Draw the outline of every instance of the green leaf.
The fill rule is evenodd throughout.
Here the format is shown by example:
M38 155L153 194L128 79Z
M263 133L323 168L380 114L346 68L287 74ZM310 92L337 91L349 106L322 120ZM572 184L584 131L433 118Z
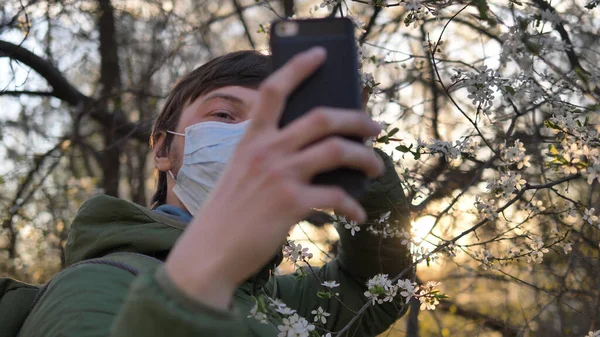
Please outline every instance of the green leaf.
M544 126L548 127L549 128L555 129L559 129L556 123L549 120L545 120L544 122Z
M579 79L587 85L589 82L589 77L584 70L580 67L575 67L574 69L576 74Z
M517 92L510 86L505 86L504 88L509 94L513 95Z
M404 152L405 153L410 151L410 149L404 145L400 145L395 148L395 149L401 152Z
M3 176L0 176L0 185L4 184L4 180Z
M258 307L263 310L267 308L267 306L265 302L264 298L261 294L257 299L258 299Z
M295 278L298 280L302 280L303 278L307 276L307 275L304 271L304 270L300 268L301 269L298 269L299 274L295 274Z
M394 128L388 132L387 137L391 137L396 134L399 130L399 128Z
M328 291L320 290L318 290L317 295L320 298L326 299L330 299L332 297L332 293Z
M474 0L473 2L476 6L479 12L479 15L482 20L488 20L489 18L487 14L488 7L487 5L487 1L485 0Z
M383 136L376 139L376 142L379 143L383 143L387 144L389 143L389 139L387 138L390 138L386 135L387 136Z
M534 55L540 55L542 48L540 44L535 43L528 41L526 41L525 44L527 50Z

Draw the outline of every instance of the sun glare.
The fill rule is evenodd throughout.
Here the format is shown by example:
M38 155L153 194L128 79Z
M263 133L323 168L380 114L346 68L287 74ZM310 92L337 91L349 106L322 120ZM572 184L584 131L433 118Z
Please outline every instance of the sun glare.
M432 237L427 235L434 225L436 218L432 216L424 216L419 218L412 222L411 226L411 230L415 244L423 245L425 247L430 249L436 247L431 242Z

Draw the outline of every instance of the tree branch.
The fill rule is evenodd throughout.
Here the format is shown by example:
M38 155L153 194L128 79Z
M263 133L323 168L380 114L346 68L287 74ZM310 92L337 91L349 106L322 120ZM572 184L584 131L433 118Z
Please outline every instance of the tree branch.
M85 95L72 86L57 68L47 61L21 46L5 41L0 41L0 57L8 57L24 64L31 68L44 78L53 89L52 96L60 99L73 106L77 106L81 105L90 116L96 121L104 126L112 124L113 119L107 111L99 108L95 100ZM123 116L116 116L113 121L118 127L118 133L119 137L132 137L142 142L147 142L150 131L151 124L135 124L130 122Z
M52 64L19 45L4 41L0 41L0 57L8 57L23 63L31 68L47 80L49 84L53 89L53 95L58 98L74 106L91 98L84 95L72 86L64 77L59 70L52 65Z
M516 327L512 326L507 322L484 314L477 311L464 308L448 300L440 301L438 308L443 311L477 322L482 326L491 330L501 332L503 337L508 337L517 336L519 331Z
M573 69L580 69L585 72L589 74L588 72L584 70L579 61L579 59L572 48L565 48L565 52L571 65ZM567 32L561 22L555 25L556 32L557 31L564 43L572 47L573 45ZM533 2L539 5L540 9L544 10L548 10L554 13L557 13L555 9L547 2L544 0L533 0Z
M361 36L359 40L362 45L366 40L368 36L375 24L375 22L378 16L382 9L382 7L376 6L374 9L373 13L370 18L368 23L363 34Z
M35 191L45 180L58 164L59 160L63 153L61 147L64 141L61 140L51 149L45 153L37 156L34 159L34 165L20 185L12 201L6 218L2 222L1 228L8 229L9 246L8 248L9 258L14 259L16 256L16 232L13 226L13 220L16 215L24 204L27 203ZM50 158L53 153L58 150L61 154L61 155L42 178L36 187L31 190L29 194L25 193L28 187L33 184L34 177L42 168L47 158Z
M294 14L294 1L292 0L283 0L284 14L285 17L289 18L293 16Z
M0 91L0 96L4 95L13 96L29 95L34 96L55 97L56 97L56 94L52 91L33 91L25 90L17 91L3 90L5 91Z
M250 32L250 30L245 19L244 18L243 13L243 9L240 5L237 0L232 0L233 4L235 8L239 18L244 28L245 32L245 34L252 48L252 49L256 49L256 47Z

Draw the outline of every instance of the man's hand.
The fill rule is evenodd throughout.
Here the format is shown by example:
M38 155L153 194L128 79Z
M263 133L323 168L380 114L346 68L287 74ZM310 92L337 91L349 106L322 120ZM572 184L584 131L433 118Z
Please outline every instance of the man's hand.
M220 308L227 308L236 287L268 262L281 246L291 226L309 215L312 208L333 209L351 219L362 223L367 218L364 209L340 187L311 185L310 181L316 174L342 167L351 167L362 171L370 177L375 177L383 173L384 165L373 149L340 137L326 137L330 135L375 136L380 132L380 126L363 113L331 108L317 108L282 129L277 128L288 95L320 66L326 58L324 48L315 48L298 55L263 82L259 89L259 100L252 108L250 125L217 185L171 252L165 266L166 272L184 292L204 303Z

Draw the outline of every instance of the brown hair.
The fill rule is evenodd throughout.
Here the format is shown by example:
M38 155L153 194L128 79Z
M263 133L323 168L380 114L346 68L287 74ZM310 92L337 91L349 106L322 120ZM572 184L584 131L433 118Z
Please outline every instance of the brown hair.
M178 123L183 109L202 95L219 88L232 85L241 86L249 88L257 88L264 79L270 74L272 69L270 56L251 50L230 53L216 58L201 66L181 78L176 84L169 95L160 113L155 120L150 137L150 148L154 147L160 133L169 130L174 130ZM159 171L157 189L151 200L151 208L156 208L166 202L167 188L167 173ZM173 137L168 133L158 152L162 154L168 153Z

